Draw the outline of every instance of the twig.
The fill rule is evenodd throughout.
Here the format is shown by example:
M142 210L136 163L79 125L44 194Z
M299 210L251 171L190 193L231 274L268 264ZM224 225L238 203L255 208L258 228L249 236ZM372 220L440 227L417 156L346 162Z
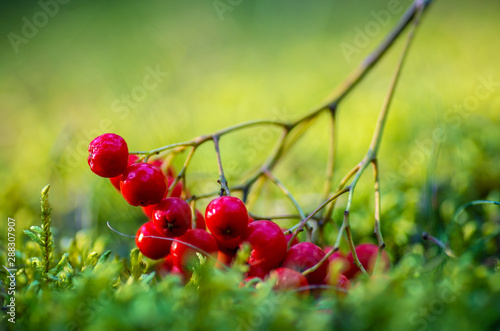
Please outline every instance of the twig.
M220 196L226 195L230 196L230 189L229 191L227 180L224 174L221 158L220 154L219 143L219 136L214 136L213 139L215 150L217 157L218 166L219 172L219 182L221 186L221 191Z
M267 170L263 172L270 180L278 186L281 190L289 199L298 211L301 220L305 219L306 217L302 209L297 201L291 193L281 181L271 174L273 173ZM311 238L311 234L310 232L312 228L306 221L306 226L308 230L308 239L310 242Z
M342 236L345 231L354 262L359 269L365 274L367 274L366 270L360 262L355 250L355 246L353 241L349 219L355 188L360 178L364 171L371 162L376 159L377 155L382 139L383 131L386 121L388 115L389 109L401 71L405 59L408 51L421 15L423 11L430 1L422 1L416 0L409 11L412 12L411 19L413 19L413 24L408 36L391 82L378 119L376 125L368 152L361 162L349 187L350 189L346 208L344 212L344 217L342 225L338 233L337 238L332 250L338 250ZM312 267L316 269L321 262ZM384 247L383 241L379 247ZM307 269L304 273L308 273ZM408 21L404 26L410 22Z
M298 224L290 229L289 230L289 231L293 231L293 234L288 243L288 248L290 247L293 241L297 236L299 232L303 229L304 225L315 215L325 207L325 206L334 201L340 196L345 193L349 191L349 188L344 188L344 189L338 192L337 192L330 198L324 202L318 207L310 214Z
M375 209L375 213L374 234L376 235L379 247L385 246L380 227L381 213L381 205L380 184L378 166L378 162L375 157L372 161L374 177L374 189Z
M186 171L194 154L197 147L195 146L194 145L185 160L184 164L179 173L171 184L168 189L167 197L170 197L175 187L179 181L183 181L184 187L187 187L186 179Z

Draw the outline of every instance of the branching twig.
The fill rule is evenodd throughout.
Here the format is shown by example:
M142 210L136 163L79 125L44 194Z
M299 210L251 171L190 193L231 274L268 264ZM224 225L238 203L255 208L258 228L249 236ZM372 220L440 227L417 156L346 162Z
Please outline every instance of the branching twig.
M369 164L373 165L375 181L375 218L374 231L378 241L380 254L385 245L380 229L380 183L378 171L377 156L381 143L384 129L390 106L406 55L408 51L421 15L431 2L430 0L415 0L386 38L379 45L338 87L326 100L322 105L295 121L290 123L279 121L253 121L226 128L209 135L200 136L189 141L168 145L150 151L136 152L131 153L144 155L145 159L165 151L172 150L177 151L192 147L181 171L174 182L169 188L169 195L178 181L184 178L187 167L197 147L211 139L214 143L218 162L221 187L221 194L230 194L230 190L224 175L218 142L223 135L246 128L267 125L281 127L283 131L273 150L261 168L242 184L232 187L231 190L243 192L242 200L246 203L253 185L259 180L260 188L251 194L257 194L267 177L274 181L290 199L300 213L301 222L288 230L294 232L289 244L317 213L329 205L320 224L320 230L331 218L334 208L336 199L341 195L348 192L347 204L344 213L344 217L331 254L339 249L340 241L345 232L354 261L360 270L366 273L356 254L349 221L349 217L356 185ZM378 62L411 22L413 23L405 44L379 115L368 151L362 161L357 165L340 181L337 191L328 199L331 190L334 167L335 145L335 112L339 104ZM326 174L327 178L324 189L324 202L306 218L298 203L282 183L272 175L272 171L285 152L290 149L322 111L330 111L332 122L329 155ZM189 202L216 195L218 193L207 193L193 196L186 198ZM352 178L350 185L346 186Z
M423 11L430 1L420 1L416 0L412 7L413 13L411 17L413 20L413 24L408 36L391 82L378 119L368 152L359 165L359 167L356 171L350 186L349 194L346 208L344 212L344 217L342 225L338 233L337 239L331 251L337 251L340 245L340 241L344 232L345 231L354 262L359 269L365 274L367 274L366 270L360 262L355 250L355 246L353 241L349 219L355 188L362 174L369 164L375 160L382 140L382 136L390 106L403 64L407 54L421 15ZM385 247L380 234L379 251ZM311 268L317 268L322 263L324 259ZM304 274L310 273L307 269Z
M307 222L308 221L326 206L330 203L334 201L340 196L345 193L349 191L349 188L344 188L344 189L336 193L330 198L324 202L310 214L298 224L290 229L289 230L289 231L293 231L293 234L288 243L288 247L290 247L292 242L296 238L298 234L303 228Z

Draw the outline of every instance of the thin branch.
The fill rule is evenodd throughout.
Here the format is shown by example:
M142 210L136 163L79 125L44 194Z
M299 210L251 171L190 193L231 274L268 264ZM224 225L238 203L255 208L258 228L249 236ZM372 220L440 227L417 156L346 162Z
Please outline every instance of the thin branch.
M275 220L292 219L296 219L300 220L302 219L300 215L292 215L294 214L286 215L276 215L268 216L258 215L251 213L249 213L249 216L253 218L255 220ZM320 217L315 216L310 219L319 220L320 220ZM288 234L292 233L290 232L291 233L286 233Z
M298 234L303 228L306 223L314 216L326 206L330 203L334 201L340 196L345 193L349 191L349 188L344 188L344 189L340 191L335 193L334 195L324 202L318 207L310 214L298 224L295 226L289 229L289 231L293 231L293 234L288 243L288 249L291 245L291 244Z
M302 209L297 201L291 193L284 185L281 181L274 176L271 172L266 170L264 173L272 182L276 184L276 185L289 199L295 207L299 213L301 219L305 219L306 217Z
M374 234L376 235L379 247L385 246L380 227L381 213L381 203L380 184L378 166L378 162L376 158L371 161L373 166L374 180L374 189L375 209L375 213Z
M360 262L356 252L354 243L352 239L352 235L349 220L352 202L356 185L367 166L376 158L382 139L383 132L389 109L401 71L405 59L408 53L409 47L412 41L422 13L430 1L422 1L416 0L412 6L414 14L410 18L414 18L412 28L409 33L390 85L380 113L368 152L361 162L351 183L346 208L344 212L344 217L343 222L338 234L333 250L339 249L341 239L344 231L346 232L347 238L354 262L359 269L365 274L368 274Z
M187 187L186 178L185 180L186 175L186 171L194 154L197 147L193 146L190 151L184 163L184 164L179 173L171 184L168 189L167 197L170 197L175 187L179 181L183 181L184 187Z
M291 193L281 181L274 176L271 172L266 170L264 173L289 199L298 211L301 220L305 219L306 217L302 209L297 201ZM311 231L312 227L306 221L306 227L308 231L308 239L310 240Z
M219 182L221 186L221 196L226 195L230 196L230 189L229 191L227 180L224 174L221 158L220 154L219 143L219 136L214 136L213 139L215 150L217 157L218 166L219 172Z

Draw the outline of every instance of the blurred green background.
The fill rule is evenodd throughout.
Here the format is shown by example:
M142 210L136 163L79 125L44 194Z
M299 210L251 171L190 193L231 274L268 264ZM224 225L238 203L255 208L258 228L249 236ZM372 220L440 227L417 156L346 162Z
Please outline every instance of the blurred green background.
M0 130L1 134L0 175L0 217L4 223L9 216L17 220L19 245L24 242L20 230L39 223L39 193L44 184L50 183L56 241L65 240L81 230L105 236L106 246L127 255L134 241L116 236L104 227L108 220L119 230L132 235L145 219L140 209L129 206L107 181L91 173L86 162L88 142L103 132L116 132L127 140L130 150L146 150L185 140L249 120L264 119L295 120L319 104L380 41L411 3L407 1L177 1L71 1L44 9L36 1L19 1L0 4L3 19L0 23ZM441 236L455 209L473 199L500 199L500 84L499 1L436 1L425 16L406 63L390 113L380 154L383 230L390 254L396 260L411 241L418 241L423 230ZM336 182L361 159L365 154L402 45L401 40L339 107ZM287 185L307 212L320 203L328 144L328 120L323 115L278 166L276 175ZM229 182L233 184L264 160L278 134L271 128L254 128L221 139L223 163L230 163ZM373 179L369 169L356 190L352 218L355 240L370 241L373 221ZM214 150L209 144L198 151L187 176L194 194L216 190L217 170ZM268 215L293 211L291 204L271 187L263 192L253 212ZM478 208L479 217L499 220L498 209ZM161 73L152 85L145 83L152 71ZM336 213L341 215L345 200L340 200ZM344 51L346 44L356 51L348 55ZM2 242L7 226L0 227Z

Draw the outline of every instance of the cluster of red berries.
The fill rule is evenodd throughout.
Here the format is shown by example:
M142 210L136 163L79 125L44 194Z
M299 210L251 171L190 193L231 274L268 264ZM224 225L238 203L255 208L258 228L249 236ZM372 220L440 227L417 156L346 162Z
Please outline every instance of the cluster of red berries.
M142 254L151 259L165 259L161 270L181 275L186 278L191 274L193 261L198 261L196 253L213 255L221 264L229 265L242 245L248 245L251 250L247 263L249 268L245 282L253 278L263 279L272 276L277 278L276 289L306 288L310 285L331 285L348 290L351 285L349 280L361 272L354 263L351 253L344 255L340 252L336 252L326 261L313 271L304 276L302 272L320 263L330 248L323 250L313 243L293 241L289 249L287 245L291 235L285 235L284 230L275 223L267 220L253 220L249 215L245 205L238 197L222 196L211 201L206 208L204 217L197 209L193 214L188 203L181 197L186 188L179 182L168 196L168 188L176 179L172 168L161 170L162 161L142 162L134 155L129 155L127 145L124 139L116 134L108 133L95 138L90 144L88 162L92 171L102 177L110 178L111 183L118 189L129 204L142 207L149 220L138 229L136 236L136 244ZM367 271L371 272L379 248L372 244L363 244L356 248L358 258ZM329 276L330 265L340 263L340 273L336 279ZM381 261L384 269L389 267L388 255L383 251Z

